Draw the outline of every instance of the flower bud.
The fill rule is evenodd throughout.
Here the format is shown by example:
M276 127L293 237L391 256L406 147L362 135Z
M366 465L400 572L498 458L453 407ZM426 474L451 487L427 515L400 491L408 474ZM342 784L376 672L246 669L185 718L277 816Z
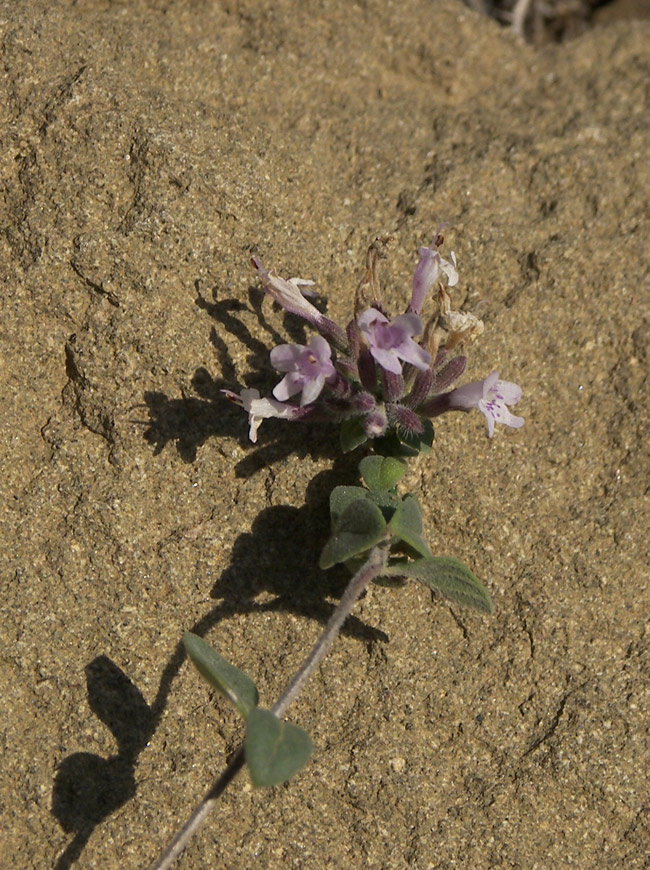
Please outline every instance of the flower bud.
M369 438L377 438L383 436L386 431L388 423L386 414L384 408L378 407L373 411L367 415L363 422L363 427L366 434Z

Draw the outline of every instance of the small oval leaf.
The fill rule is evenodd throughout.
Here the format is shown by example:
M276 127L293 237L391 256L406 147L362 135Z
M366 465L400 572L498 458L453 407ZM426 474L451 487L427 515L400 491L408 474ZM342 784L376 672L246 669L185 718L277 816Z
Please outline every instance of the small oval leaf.
M186 632L183 639L185 648L194 665L202 676L225 697L229 699L245 719L258 703L258 691L253 681L244 673L231 664L197 635Z
M432 558L431 551L422 537L422 519L419 504L413 496L406 496L400 503L389 524L389 529L393 535L405 543L421 556Z
M341 515L348 506L357 500L366 498L369 494L368 490L362 487L352 486L337 486L332 491L330 495L330 510L332 522L332 526L335 527L338 520Z
M287 781L305 765L313 749L311 738L304 730L293 724L285 722L277 717L271 711L256 707L250 714L247 720L244 746L246 761L254 787L270 787Z
M393 562L381 573L390 575L415 577L442 597L491 615L494 608L489 595L483 585L465 565L454 557L439 556L428 558L422 558L411 561L403 560Z
M406 472L407 466L405 460L395 457L374 455L363 458L359 465L360 473L369 489L375 491L387 491L393 489Z
M345 561L370 549L382 539L385 533L386 522L379 507L366 499L358 499L349 505L340 516L335 524L333 533L323 549L318 565L323 569L328 568L335 564Z
M359 416L348 418L341 423L340 434L340 442L343 453L350 452L367 441L368 437L365 432L363 426L363 419Z
M389 523L401 503L401 499L396 494L381 490L371 492L366 490L366 496L371 502L379 507L387 523Z

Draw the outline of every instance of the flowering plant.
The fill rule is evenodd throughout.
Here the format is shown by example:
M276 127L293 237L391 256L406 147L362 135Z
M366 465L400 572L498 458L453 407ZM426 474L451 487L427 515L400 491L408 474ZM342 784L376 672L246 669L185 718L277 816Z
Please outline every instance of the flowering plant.
M286 280L264 268L256 257L252 261L269 296L287 310L305 320L321 334L312 336L308 345L286 344L274 348L269 356L272 366L286 375L273 390L273 399L261 398L256 390L221 391L249 413L251 441L256 442L258 429L264 418L275 417L306 422L328 420L341 422L341 448L347 452L371 439L375 451L382 454L412 455L433 439L431 419L447 411L477 408L486 416L490 438L497 422L516 428L524 424L522 418L512 415L506 406L518 403L522 393L518 386L498 379L498 372L492 372L486 379L449 391L465 370L466 357L455 353L456 349L475 340L483 331L483 323L474 314L452 309L449 289L459 282L453 253L449 262L441 257L438 249L443 241L439 233L430 248L421 248L407 311L390 321L379 292L376 266L386 240L377 240L368 251L365 276L357 288L353 317L344 330L322 314L303 294L301 287L314 283L295 279ZM419 314L428 294L437 285L434 310L425 326ZM301 393L299 404L287 401Z
M249 415L249 439L256 443L260 424L269 417L302 422L333 421L340 424L340 446L345 453L365 446L367 454L358 463L363 485L336 486L330 495L331 535L320 556L321 569L343 563L353 576L321 636L279 700L268 711L258 705L258 691L253 681L195 635L185 635L186 651L203 676L234 704L246 721L246 740L230 764L152 870L169 867L209 812L221 792L245 763L255 786L271 786L287 780L305 765L313 747L307 732L281 718L330 647L353 606L370 582L397 587L412 579L418 580L440 597L489 613L494 609L488 593L471 571L456 558L432 553L424 538L420 507L414 494L398 495L397 486L407 469L407 459L431 452L434 434L431 420L449 411L479 409L485 416L490 438L497 423L518 429L525 422L508 409L521 399L521 389L492 371L484 380L454 387L466 368L467 357L458 351L481 335L485 326L475 313L453 308L451 290L458 282L455 255L445 260L440 252L444 239L438 232L431 246L421 248L406 312L391 318L381 295L377 266L389 239L377 239L367 252L365 273L356 290L353 315L345 329L324 315L307 297L313 282L294 278L287 280L264 268L258 258L251 259L267 294L285 310L307 322L315 331L307 345L281 344L270 352L271 365L283 375L269 397L261 397L257 390L221 391ZM421 318L426 299L433 303L426 321Z

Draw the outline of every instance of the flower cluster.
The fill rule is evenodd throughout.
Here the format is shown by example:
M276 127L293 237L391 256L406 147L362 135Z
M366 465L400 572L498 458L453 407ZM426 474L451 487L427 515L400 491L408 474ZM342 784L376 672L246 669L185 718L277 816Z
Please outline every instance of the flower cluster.
M264 268L257 257L251 261L262 281L266 293L284 309L308 322L316 331L307 345L285 344L275 347L270 354L271 365L284 376L273 390L273 398L261 398L257 390L245 389L239 394L223 389L227 398L243 407L249 416L251 441L256 442L258 429L264 418L276 417L290 420L342 422L348 435L343 447L348 450L366 440L393 436L401 440L416 439L430 426L429 420L447 411L478 409L485 415L490 438L497 422L518 429L525 421L511 413L508 406L519 403L522 390L515 384L501 380L495 370L486 379L451 389L466 369L466 357L455 352L476 339L483 331L483 323L474 313L453 309L450 289L458 283L455 255L446 261L439 252L444 239L438 232L431 246L421 248L413 279L411 297L405 313L390 319L381 296L376 268L388 239L377 239L368 251L365 276L357 288L353 318L344 329L319 311L306 297L313 282L294 278L287 280ZM433 299L433 309L425 324L420 315L428 296Z

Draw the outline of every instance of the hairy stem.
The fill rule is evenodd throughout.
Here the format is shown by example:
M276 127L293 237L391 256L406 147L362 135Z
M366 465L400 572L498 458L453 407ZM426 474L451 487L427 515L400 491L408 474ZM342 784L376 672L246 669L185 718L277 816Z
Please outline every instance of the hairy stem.
M298 696L307 681L331 647L343 624L367 585L382 572L386 561L386 551L376 546L371 552L367 560L352 578L322 633L301 667L292 679L271 709L274 714L281 716ZM150 865L149 870L168 870L209 816L220 796L244 765L244 748L242 744L233 757L228 766L210 788L202 800L165 850L159 859Z

